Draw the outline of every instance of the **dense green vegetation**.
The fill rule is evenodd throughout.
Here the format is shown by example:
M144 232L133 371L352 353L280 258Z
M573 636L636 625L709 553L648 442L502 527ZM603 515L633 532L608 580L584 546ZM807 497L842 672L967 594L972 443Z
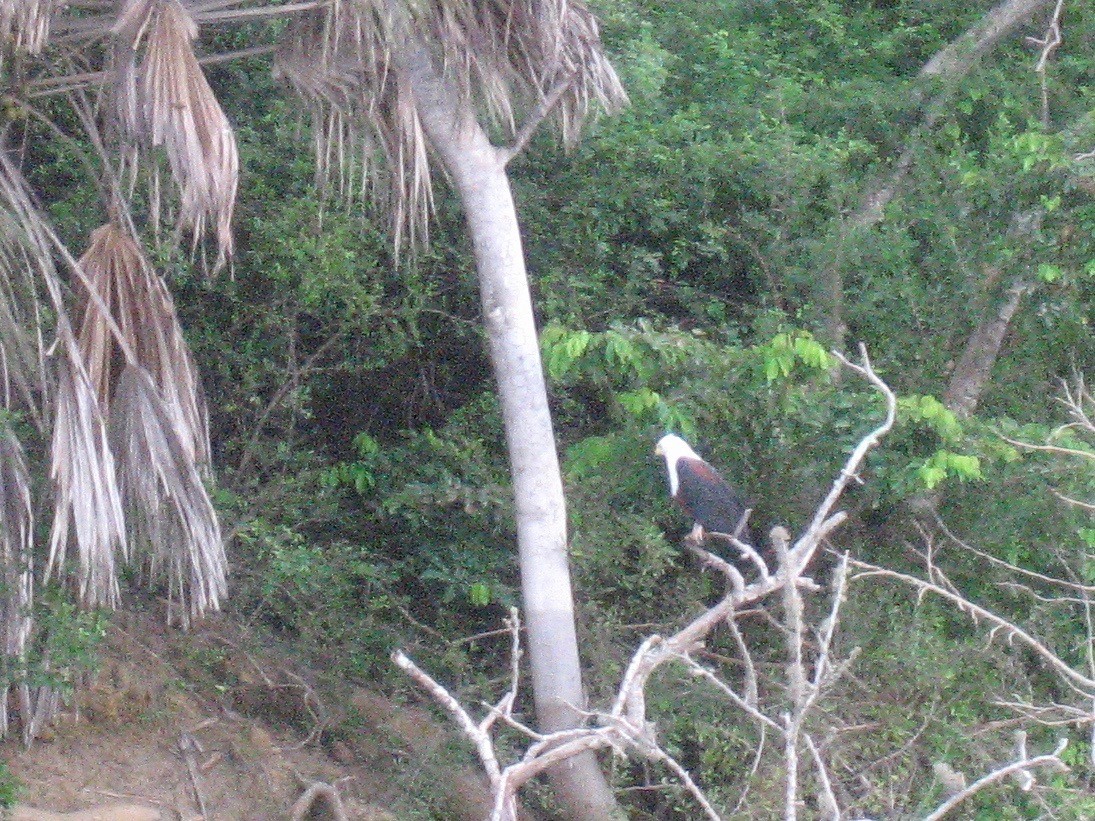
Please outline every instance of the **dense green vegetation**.
M865 344L878 370L901 397L898 425L845 503L851 521L832 537L832 550L900 570L918 569L930 539L934 560L967 595L1028 626L1077 667L1090 649L1082 610L999 584L1012 576L948 539L940 525L983 552L1029 571L1095 585L1091 512L1057 498L1095 500L1095 461L1023 449L1002 438L1095 451L1058 403L1062 385L1095 364L1095 178L1091 15L1065 3L1065 42L1037 74L1038 48L1012 35L947 92L916 77L921 65L984 14L967 3L900 0L873 3L602 0L602 34L632 101L567 154L542 135L512 165L566 480L579 625L592 702L609 699L633 648L649 633L671 630L718 594L722 584L678 546L688 524L670 504L652 444L665 429L680 431L750 495L755 529L803 527L851 448L880 417L877 395L835 366L826 346ZM430 248L396 260L382 228L365 209L315 190L307 129L260 59L211 66L210 79L240 134L242 170L232 269L210 278L182 251L159 253L209 398L218 505L230 536L232 613L285 636L332 675L407 689L388 663L392 648L407 647L470 701L494 698L508 665L506 638L484 638L520 600L505 447L480 325L477 288L459 210L441 186ZM986 639L961 611L893 584L854 581L844 613L840 651L858 659L828 698L816 727L849 812L906 817L931 810L944 793L932 765L941 761L973 778L1009 756L1015 711L994 702L1017 694L1036 703L1070 698L1031 654ZM683 675L659 676L650 695L664 743L726 813L772 818L781 804L780 755L716 693ZM1038 752L1067 734L1072 774L1050 776L1029 794L1006 782L977 796L969 818L1092 817L1090 719L1029 731ZM67 144L42 146L32 181L74 247L97 222ZM942 401L976 330L996 315L1014 287L1023 291L973 415L957 414ZM695 811L668 772L637 762L616 764L625 802L635 817L690 818ZM904 150L912 163L880 220L856 225L853 217ZM783 658L766 654L774 627L760 615L741 622L761 669L776 671ZM736 656L728 634L707 646L712 659ZM248 41L264 28L215 35ZM1041 37L1041 20L1020 32ZM824 583L831 557L814 574Z

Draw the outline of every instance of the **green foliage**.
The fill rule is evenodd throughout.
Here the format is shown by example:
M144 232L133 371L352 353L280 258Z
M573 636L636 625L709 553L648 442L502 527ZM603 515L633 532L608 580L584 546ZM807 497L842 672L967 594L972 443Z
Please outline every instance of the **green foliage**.
M32 645L28 650L24 676L31 687L50 686L69 694L84 675L97 669L99 662L98 649L104 638L109 624L108 612L100 610L82 610L67 597L62 589L52 585L41 592L35 604L34 622L36 627Z
M777 379L789 377L797 365L824 372L830 370L835 364L823 345L819 344L808 331L799 331L779 333L771 341L757 348L762 360L762 370L766 379L771 383Z
M11 773L7 766L4 762L0 762L0 810L13 807L23 791L23 786Z
M932 490L944 480L949 477L955 477L961 480L976 479L981 478L980 461L976 456L957 454L942 449L934 453L921 465L916 470L916 476L928 490Z
M542 351L563 458L583 646L593 700L611 692L638 636L669 628L721 591L675 544L689 525L670 502L653 444L665 430L680 431L751 499L758 533L777 523L800 528L828 487L849 449L882 417L879 399L849 373L836 380L824 337L834 275L844 284L843 321L901 397L897 427L844 500L852 523L832 536L834 546L903 567L916 537L907 505L931 495L948 526L992 554L1036 571L1051 569L1057 544L1091 551L1090 523L1056 506L1049 490L1092 499L1091 477L1003 442L998 435L1040 443L1054 428L1056 379L1095 356L1089 322L1095 272L1095 213L1083 188L1092 173L1077 156L1090 149L1089 55L1060 48L1046 76L1049 124L1042 118L1042 89L1020 44L986 55L925 128L921 104L938 88L912 89L923 62L982 13L961 3L689 3L602 0L603 30L634 104L624 115L601 122L571 157L535 145L511 166L540 314ZM253 199L241 202L241 252L235 279L206 284L173 269L214 402L215 440L231 484L227 507L242 519L238 549L245 610L322 647L359 648L355 671L379 675L392 642L423 641L461 687L504 665L496 653L443 641L497 626L501 608L517 600L512 513L500 427L478 329L478 301L452 200L441 195L435 246L413 266L394 266L376 227L311 195L302 152L285 148L293 117L226 68L218 79L238 99ZM835 735L842 771L863 772L871 785L855 796L861 814L918 814L939 797L928 767L939 759L972 776L988 764L985 748L969 744L964 729L1006 717L985 705L984 693L1045 686L1004 651L985 651L962 617L874 589L854 594L843 630L864 653L835 703L843 726L874 729ZM710 692L667 676L650 695L667 745L729 809L736 805L756 740ZM959 421L939 400L972 332L1016 282L1026 289L977 416ZM939 557L954 582L1015 617L1033 617L1060 646L1078 646L1078 628L1001 592L981 561L949 549ZM913 169L875 227L857 230L848 223L864 192L907 146L913 150ZM766 759L745 809L768 817L779 809L778 761ZM1030 815L1004 786L984 794L972 813ZM695 808L673 793L654 792L649 814L685 818ZM761 626L749 625L759 658L778 667ZM1069 41L1080 42L1089 24L1069 19ZM735 654L716 637L709 651Z
M383 448L370 436L363 434L355 439L360 457L353 462L340 464L327 474L327 480L353 487L372 516L378 537L388 558L398 570L399 587L413 597L448 609L483 608L494 603L515 604L511 548L513 537L511 501L499 457L478 434L475 424L496 414L492 400L485 397L484 402L457 415L443 431L424 430L405 433L402 441Z
M913 423L924 423L924 426L935 432L942 441L950 443L958 442L963 432L955 414L933 396L908 396L899 398L898 408L904 420Z

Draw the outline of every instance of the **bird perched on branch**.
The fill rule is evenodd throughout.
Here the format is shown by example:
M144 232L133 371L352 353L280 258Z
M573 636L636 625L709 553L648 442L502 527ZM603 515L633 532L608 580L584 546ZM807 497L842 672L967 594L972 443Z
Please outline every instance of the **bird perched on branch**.
M734 536L749 544L754 544L747 522L748 510L731 485L709 464L705 461L678 435L669 434L662 437L657 444L656 453L666 459L671 496L695 522L689 538L697 543L704 542L706 533L711 532Z

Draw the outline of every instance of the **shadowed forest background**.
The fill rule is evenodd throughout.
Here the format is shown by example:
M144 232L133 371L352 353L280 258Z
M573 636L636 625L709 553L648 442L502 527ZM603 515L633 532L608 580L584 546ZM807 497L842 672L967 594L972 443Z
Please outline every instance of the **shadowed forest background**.
M1014 567L1091 589L1095 582L1095 438L1060 401L1095 376L1095 113L1095 18L1079 3L1047 4L964 69L922 69L986 15L988 4L902 0L868 3L597 0L602 42L631 102L621 112L600 117L569 152L543 131L508 166L521 226L566 490L579 645L590 702L610 700L634 648L650 633L669 633L722 593L724 582L679 546L692 524L671 504L654 444L666 430L679 432L751 499L753 531L804 526L852 448L880 416L869 386L835 370L826 350L865 344L875 368L898 395L898 421L841 505L850 515L810 574L824 585L837 553L913 574L929 559L962 594L1027 627L1079 669L1091 659L1090 601L1011 582ZM172 243L171 230L140 229L152 261L170 290L208 402L213 502L220 516L230 569L225 617L291 653L323 683L350 681L410 704L417 695L388 658L401 647L468 704L494 700L510 672L504 616L521 603L506 447L484 335L475 268L458 202L439 178L428 247L396 250L366 196L371 172L352 157L317 170L311 121L261 54L206 64L205 73L238 136L240 170L232 261L216 272L212 241ZM826 695L818 732L845 810L867 817L918 817L938 805L948 789L938 764L974 778L1009 756L1020 703L1061 704L1073 697L1032 653L988 637L960 610L895 583L852 586L842 613L839 651L855 662ZM727 817L777 818L784 795L755 728L688 672L668 668L651 681L648 697L661 742ZM66 245L81 250L104 218L74 111L62 97L40 96L33 116L15 104L2 109L7 148ZM1093 716L1061 713L1023 724L1038 751L1067 736L1069 773L1044 777L1028 792L1005 780L970 799L966 818L1092 818ZM55 580L37 597L42 634L29 652L28 667L68 688L94 672L114 615L73 608ZM608 777L630 818L699 818L670 772L649 763L606 758ZM200 28L199 54L225 53L275 41L281 21L247 20ZM446 818L441 787L412 776L389 809L400 818ZM47 441L14 409L0 417L24 437L37 494L48 485ZM765 651L772 625L764 604L739 622L762 676L785 661ZM704 652L733 670L737 644L716 632ZM548 791L533 787L522 798L552 818ZM35 670L35 652L49 646L53 661ZM122 608L138 580L123 574ZM1050 21L1058 20L1062 41L1049 47Z

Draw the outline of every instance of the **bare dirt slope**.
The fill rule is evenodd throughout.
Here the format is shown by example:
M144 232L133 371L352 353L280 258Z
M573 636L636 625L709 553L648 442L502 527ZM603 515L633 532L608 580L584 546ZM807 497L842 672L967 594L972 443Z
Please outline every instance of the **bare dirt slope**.
M12 775L23 785L20 805L56 813L114 805L103 818L124 818L118 804L150 808L166 819L246 821L288 818L305 789L316 781L336 786L350 819L481 818L486 814L486 791L476 773L451 766L451 737L422 709L397 705L379 693L348 687L334 696L313 684L309 672L259 648L247 632L225 621L204 625L188 634L164 627L151 611L118 615L103 648L98 669L58 724L26 751L14 740L3 741L0 752ZM408 807L406 768L420 772L440 797ZM306 817L333 817L317 803ZM51 814L24 817L53 819Z

